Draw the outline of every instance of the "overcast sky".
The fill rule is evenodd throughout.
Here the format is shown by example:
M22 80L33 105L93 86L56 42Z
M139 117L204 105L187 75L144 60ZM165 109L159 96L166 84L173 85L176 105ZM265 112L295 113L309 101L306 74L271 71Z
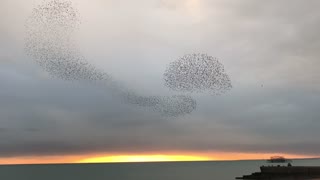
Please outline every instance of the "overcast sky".
M197 102L197 109L188 115L176 117L164 117L150 109L123 103L106 87L80 82L69 82L51 77L24 52L25 22L35 6L41 4L42 0L0 0L0 157L89 153L113 153L174 151L213 152L286 153L318 156L320 152L320 110L320 69L320 15L319 11L320 0L270 0L266 1L248 0L92 0L72 0L74 7L78 9L81 19L81 24L77 32L77 43L82 53L90 63L111 74L117 80L142 95L171 95L184 93L170 91L164 86L163 75L167 65L184 54L193 53L205 53L217 57L223 65L233 84L232 90L220 96L214 96L207 92L191 94Z

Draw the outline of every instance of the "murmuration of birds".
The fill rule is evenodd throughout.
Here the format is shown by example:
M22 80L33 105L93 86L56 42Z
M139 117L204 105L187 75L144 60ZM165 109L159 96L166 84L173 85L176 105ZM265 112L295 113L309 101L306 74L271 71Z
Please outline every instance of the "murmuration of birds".
M101 81L110 78L109 75L91 65L81 54L76 47L73 35L74 31L79 27L80 23L79 14L72 6L70 1L53 0L38 6L39 7L34 8L32 13L26 24L27 33L25 47L28 54L46 71L53 76L56 77L67 80L78 80Z
M142 96L138 96L132 93L133 92L128 92L126 96L123 97L125 97L125 101L131 104L134 104L143 107L147 107L151 108L155 111L159 112L162 116L169 117L177 117L181 115L188 114L189 114L196 109L196 102L191 96L185 95L174 95L169 97L163 96L165 97L153 96L146 97Z
M215 95L219 95L224 93L232 88L231 79L225 71L223 64L220 63L217 58L210 56L206 54L195 53L193 54L188 54L170 63L165 71L164 76L165 86L172 90L186 92L201 92L208 91Z
M185 95L176 95L169 97L152 96L148 97L141 96L136 93L125 88L119 82L114 80L111 75L97 68L88 62L86 58L80 53L76 45L73 34L80 24L79 12L73 7L71 1L61 0L51 0L40 5L34 8L32 14L28 19L26 25L26 34L25 47L27 54L47 72L54 77L69 81L78 81L101 82L108 85L113 92L122 98L124 102L137 105L143 107L148 107L164 116L176 117L182 115L189 114L196 109L196 101L189 96Z

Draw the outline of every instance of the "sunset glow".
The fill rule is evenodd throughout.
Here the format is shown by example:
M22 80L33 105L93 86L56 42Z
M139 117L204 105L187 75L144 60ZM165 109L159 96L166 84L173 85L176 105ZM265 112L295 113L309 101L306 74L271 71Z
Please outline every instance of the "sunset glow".
M198 161L213 160L208 157L195 156L181 155L117 155L119 156L114 156L98 157L88 158L80 161L80 163L90 163L109 162L156 162L175 161Z
M92 154L72 155L50 156L34 156L14 157L0 158L0 164L50 164L73 163L110 163L137 162L161 162L184 161L216 161L231 160L268 159L272 156L279 155L283 156L290 159L295 158L312 158L312 156L306 156L296 155L290 154L262 153L237 153L233 152L227 153L223 152L209 153L197 153L193 152L187 153L168 153L146 154Z
M299 158L312 158L312 156L305 156L292 154L280 153L258 153L224 152L213 152L209 153L199 152L186 152L182 153L172 152L168 153L146 154L115 154L107 155L109 154L92 155L85 158L80 159L77 163L102 163L125 162L156 162L179 161L213 161L236 160L241 160L268 159L272 156L280 155L290 159Z

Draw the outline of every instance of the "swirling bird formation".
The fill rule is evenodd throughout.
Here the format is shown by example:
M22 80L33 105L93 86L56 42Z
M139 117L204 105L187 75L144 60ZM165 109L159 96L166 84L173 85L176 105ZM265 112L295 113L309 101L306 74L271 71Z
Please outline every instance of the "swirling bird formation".
M158 96L141 96L125 87L120 83L112 78L112 76L90 64L77 48L73 34L80 24L79 14L70 1L62 0L52 0L36 7L27 21L26 26L26 34L25 47L27 54L47 72L51 75L58 78L69 81L77 81L100 82L107 85L111 89L127 103L143 107L148 107L164 116L174 116L174 117L191 113L196 107L196 102L190 95ZM231 82L229 77L224 71L223 65L216 59L210 56L203 54L190 54L170 63L164 75L165 85L171 89L183 92L187 92L201 91L207 89L217 93L221 93L231 89Z
M169 64L164 74L165 85L172 90L188 92L202 92L207 90L214 94L221 94L231 89L232 87L231 81L229 77L225 72L224 67L218 60L218 59L213 57L206 54L188 54Z

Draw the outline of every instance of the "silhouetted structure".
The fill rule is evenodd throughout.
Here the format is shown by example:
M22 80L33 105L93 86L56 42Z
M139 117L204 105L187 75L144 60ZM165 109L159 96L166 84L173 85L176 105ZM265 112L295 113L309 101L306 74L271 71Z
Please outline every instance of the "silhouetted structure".
M236 177L236 179L258 180L300 180L320 178L320 166L261 166L260 168L260 172L256 172L251 174L252 175L245 175L241 177Z
M281 156L272 156L271 158L266 161L269 163L284 163L291 162L291 160L289 159L287 159Z

